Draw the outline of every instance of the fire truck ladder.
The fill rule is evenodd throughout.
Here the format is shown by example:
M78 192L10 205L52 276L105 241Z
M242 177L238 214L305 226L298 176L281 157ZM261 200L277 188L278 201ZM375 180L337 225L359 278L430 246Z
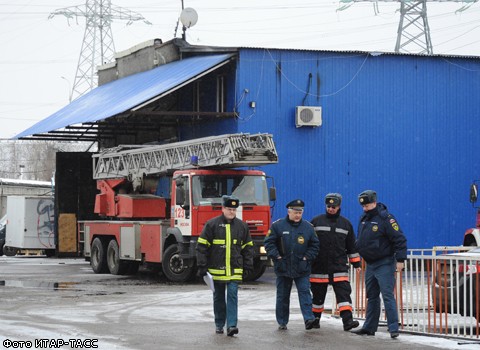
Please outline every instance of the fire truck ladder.
M240 133L241 134L231 134L202 138L163 145L120 145L114 148L107 149L102 152L93 156L93 179L120 178L124 177L133 180L141 178L145 175L166 173L170 171L182 169L190 169L200 167L242 167L255 166L278 163L278 157L271 134L257 134L253 135Z

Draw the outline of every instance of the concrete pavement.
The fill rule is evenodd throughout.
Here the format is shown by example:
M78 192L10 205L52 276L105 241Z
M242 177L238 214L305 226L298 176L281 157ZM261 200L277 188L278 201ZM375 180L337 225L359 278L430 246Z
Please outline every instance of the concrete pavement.
M457 345L457 341L403 334L393 341L383 327L374 337L359 336L343 331L340 319L326 315L321 321L321 329L305 331L300 312L295 288L292 292L291 305L291 318L287 331L278 331L275 319L275 279L272 271L268 271L259 281L242 285L239 294L239 334L234 337L215 334L211 292L200 279L190 284L179 284L166 281L162 276L144 271L133 277L94 274L88 263L81 259L65 259L17 256L0 258L0 348L32 342L30 349L50 341L49 345L62 344L51 340L63 340L69 344L55 348L65 349L86 347L93 344L100 349L213 349L340 349L344 350L377 349L478 349L478 345Z

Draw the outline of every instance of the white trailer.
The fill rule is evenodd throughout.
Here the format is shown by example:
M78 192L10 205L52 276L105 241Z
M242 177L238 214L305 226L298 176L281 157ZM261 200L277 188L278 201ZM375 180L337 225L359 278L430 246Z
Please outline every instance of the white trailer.
M7 216L5 245L3 249L5 255L11 256L16 254L21 249L39 249L44 250L47 256L53 256L55 252L54 217L54 201L52 196L7 196Z

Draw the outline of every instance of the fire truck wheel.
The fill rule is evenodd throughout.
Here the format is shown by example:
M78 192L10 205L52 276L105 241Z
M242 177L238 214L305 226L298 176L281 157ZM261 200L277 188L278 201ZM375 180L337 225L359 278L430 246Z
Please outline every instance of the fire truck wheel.
M122 275L126 273L128 267L127 263L120 260L119 248L118 244L115 239L111 239L109 243L107 249L107 262L108 268L111 274L116 275Z
M92 269L95 273L107 273L108 269L106 255L106 248L100 239L98 237L93 240L91 248L91 255L90 262Z
M3 253L7 256L14 256L18 253L18 249L13 247L8 246L4 246L3 249Z
M173 282L185 282L190 280L194 276L195 270L193 266L186 266L183 260L178 253L178 249L177 245L173 244L166 249L163 256L162 269L167 279Z

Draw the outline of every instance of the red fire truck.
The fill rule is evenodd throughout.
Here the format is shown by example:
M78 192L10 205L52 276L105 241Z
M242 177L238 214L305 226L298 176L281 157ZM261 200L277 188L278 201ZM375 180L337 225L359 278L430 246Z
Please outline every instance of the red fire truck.
M97 189L101 192L96 196L95 211L102 219L79 222L80 240L84 242L84 256L88 259L95 273L132 274L137 273L140 263L161 269L170 281L183 282L193 278L196 272L195 250L197 240L206 221L221 214L222 195L236 195L241 203L236 215L248 224L255 245L254 254L254 272L250 279L255 280L263 274L267 266L267 256L262 243L271 223L270 201L275 200L275 187L268 188L266 175L263 171L247 169L255 166L278 163L278 158L272 136L268 134L229 134L157 146L119 146L94 155L93 160L94 177L97 181Z

